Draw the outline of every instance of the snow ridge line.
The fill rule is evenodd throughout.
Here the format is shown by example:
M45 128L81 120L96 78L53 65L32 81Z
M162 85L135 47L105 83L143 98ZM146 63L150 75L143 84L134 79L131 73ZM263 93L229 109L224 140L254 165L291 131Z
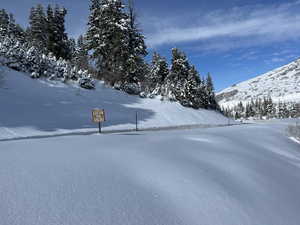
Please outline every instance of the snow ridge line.
M188 125L172 126L164 127L157 127L141 128L136 131L136 129L131 129L109 130L102 130L102 134L114 134L123 133L134 132L155 131L160 131L181 130L197 129L201 128L206 129L210 128L223 127L235 126L240 125L244 125L248 123L241 123L239 124L231 124L209 125L202 124ZM98 129L97 131L82 131L58 134L41 135L31 136L18 137L10 138L6 138L0 139L0 142L18 141L21 140L43 139L50 138L58 137L77 136L86 136L90 135L97 134L99 133Z

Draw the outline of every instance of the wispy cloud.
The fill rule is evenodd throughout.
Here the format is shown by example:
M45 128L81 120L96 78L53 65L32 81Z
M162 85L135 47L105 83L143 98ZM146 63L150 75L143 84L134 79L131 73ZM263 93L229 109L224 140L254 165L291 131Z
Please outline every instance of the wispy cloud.
M203 16L199 16L195 14L189 18L179 16L175 16L162 22L158 17L147 22L151 23L152 29L148 34L148 43L152 48L166 44L174 44L196 42L198 47L203 50L225 50L242 47L246 47L289 40L295 40L300 37L300 14L298 13L300 9L300 1L293 1L295 2L276 5L267 6L262 5L239 7L229 10L221 10L209 13Z

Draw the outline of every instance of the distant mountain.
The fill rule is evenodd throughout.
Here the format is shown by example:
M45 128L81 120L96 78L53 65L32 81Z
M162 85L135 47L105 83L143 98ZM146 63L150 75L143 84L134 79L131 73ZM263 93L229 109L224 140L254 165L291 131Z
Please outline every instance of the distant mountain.
M221 106L226 107L230 107L235 105L240 102L248 102L252 99L262 98L266 97L270 97L276 102L300 102L300 58L298 60L279 68L262 75L256 77L252 79L236 84L217 93L217 100Z

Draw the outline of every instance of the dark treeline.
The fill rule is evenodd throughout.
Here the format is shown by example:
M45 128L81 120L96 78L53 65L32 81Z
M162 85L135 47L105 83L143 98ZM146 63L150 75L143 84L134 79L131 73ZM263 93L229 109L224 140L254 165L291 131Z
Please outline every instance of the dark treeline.
M206 78L201 78L195 67L190 64L185 53L176 48L172 50L172 58L171 63L157 53L153 54L152 63L145 62L145 57L148 53L144 35L139 27L133 1L129 0L127 6L120 0L91 0L89 20L87 24L87 32L83 34L76 40L68 37L65 28L65 18L68 11L62 7L49 5L45 8L40 4L31 8L28 28L23 29L16 23L12 14L8 14L5 10L0 10L0 27L1 55L8 59L7 65L25 72L30 72L33 78L44 76L54 78L58 77L64 80L81 80L81 86L93 87L90 77L103 80L114 88L143 97L150 97L161 96L161 98L180 102L183 106L196 108L219 109L216 101L212 79L209 73Z
M285 118L296 118L300 117L300 103L296 103L292 102L286 103L278 102L280 103L274 103L271 98L259 98L255 100L252 100L246 104L240 103L233 107L227 108L222 108L222 112L227 116L237 119L250 119L248 118L257 119L269 119L276 118L280 119Z

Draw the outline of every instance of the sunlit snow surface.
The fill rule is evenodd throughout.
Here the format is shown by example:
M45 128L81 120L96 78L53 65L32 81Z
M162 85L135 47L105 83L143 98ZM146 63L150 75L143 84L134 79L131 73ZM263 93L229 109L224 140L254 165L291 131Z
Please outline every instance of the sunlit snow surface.
M285 131L287 123L274 122L221 128L175 131L147 132L65 137L4 142L0 142L0 225L7 225L155 225L299 225L300 217L300 145L289 138Z

